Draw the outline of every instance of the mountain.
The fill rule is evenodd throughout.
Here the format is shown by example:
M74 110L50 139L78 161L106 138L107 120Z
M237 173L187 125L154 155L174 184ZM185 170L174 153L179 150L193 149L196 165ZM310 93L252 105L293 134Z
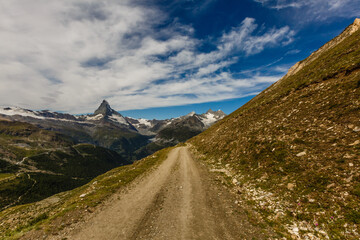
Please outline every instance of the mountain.
M112 109L108 103L104 100L99 107L93 114L77 116L72 115L46 111L35 111L14 107L0 109L0 117L8 120L25 122L33 124L41 128L59 133L70 137L75 143L87 143L110 149L120 154L124 159L131 160L136 160L136 156L134 155L134 151L148 144L149 137L141 134L119 113Z
M288 74L240 108L188 142L192 144L194 154L200 160L207 163L214 172L225 173L224 181L237 193L241 202L251 204L255 210L279 232L289 239L360 239L360 225L360 97L360 19L356 19L344 32L289 70Z
M15 121L27 122L35 125L41 128L59 133L68 136L76 143L87 143L110 149L117 152L125 159L132 161L140 159L165 147L172 146L185 141L206 129L212 124L225 116L221 110L215 111L210 110L203 114L188 113L188 115L170 119L160 120L135 119L129 117L125 117L113 109L107 101L103 100L99 107L91 114L76 116L68 114L46 111L48 110L36 111L14 107L0 108L0 118Z
M227 116L220 110L215 112L210 109L205 113L200 115L193 112L181 117L173 119L167 122L158 132L155 138L155 142L171 142L175 144L186 141L188 139L200 133L209 127L217 121Z
M21 122L0 120L0 209L11 206L40 200L56 193L72 189L86 183L95 177L113 168L131 163L123 158L115 152L104 148L88 144L76 144L67 136L54 132L41 129L31 124Z
M209 109L206 113L202 114L196 114L194 111L184 116L181 116L177 118L167 119L163 120L159 120L153 119L154 120L140 119L136 119L128 117L125 117L126 120L136 128L138 132L144 135L154 136L155 135L165 128L167 128L175 125L179 125L179 122L184 122L188 118L194 116L197 120L193 123L196 125L200 124L202 126L192 126L195 128L199 128L203 131L217 121L221 119L227 115L220 110L216 111Z
M110 107L109 103L105 100L103 100L103 101L98 108L98 109L95 110L94 114L88 115L83 115L78 117L79 120L94 122L98 124L105 124L107 123L112 124L116 124L124 128L131 130L137 131L135 127L129 122L119 113Z
M157 134L152 138L152 142L136 151L138 158L142 158L147 156L163 148L173 146L181 142L184 142L194 136L202 132L216 122L226 116L226 114L220 110L216 111L209 109L206 113L202 114L197 114L193 112L181 117L159 121L160 120L152 120L157 122L148 121L148 122L143 121L138 123L134 123L134 126L138 127L142 129L142 131L146 130L149 132L154 132Z

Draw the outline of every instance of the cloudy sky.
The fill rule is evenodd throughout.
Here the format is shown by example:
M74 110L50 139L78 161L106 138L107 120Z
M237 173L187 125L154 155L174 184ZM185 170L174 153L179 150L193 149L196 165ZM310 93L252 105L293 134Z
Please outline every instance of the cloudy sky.
M173 117L193 110L201 111L211 107L215 109L221 108L229 113L277 80L296 62L305 58L313 51L337 35L360 14L360 0L163 0L31 0L0 0L0 106L16 106L34 109L47 109L79 114L93 112L103 99L107 99L114 109L131 116L153 118Z

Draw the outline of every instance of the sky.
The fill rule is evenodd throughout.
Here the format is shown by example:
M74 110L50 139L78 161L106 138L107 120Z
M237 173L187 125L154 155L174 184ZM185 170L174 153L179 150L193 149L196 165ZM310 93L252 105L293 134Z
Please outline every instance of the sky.
M127 116L159 119L175 117L194 111L201 113L210 108L214 110L221 109L227 114L235 110L283 76L292 65L306 57L337 35L360 15L360 0L167 0L49 0L0 0L0 106L15 106L37 110L44 109L75 114L92 113L105 98L114 109Z

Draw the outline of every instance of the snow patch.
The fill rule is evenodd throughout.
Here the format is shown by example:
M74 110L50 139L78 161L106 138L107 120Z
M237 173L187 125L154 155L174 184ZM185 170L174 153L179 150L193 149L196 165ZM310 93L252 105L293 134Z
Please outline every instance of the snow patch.
M214 114L210 113L206 113L204 117L204 118L199 119L204 123L205 126L209 126L211 125L218 120L215 116Z
M29 117L41 119L45 119L45 117L37 115L36 114L35 112L28 110L16 107L12 107L14 108L0 108L0 114L11 116L18 115L26 117Z
M96 120L99 120L103 118L103 115L102 114L98 114L94 116L86 116L86 120L90 120L88 121L94 120L92 121Z
M140 118L141 119L137 119L139 122L139 124L143 124L143 125L151 127L152 125L150 121L149 120Z
M42 119L60 121L75 122L80 123L82 124L83 122L72 120L68 119L56 118L41 116L41 111L33 111L17 107L9 107L7 108L0 108L0 114L6 115L9 116L16 116L16 115L24 117L29 117L38 119Z
M128 123L122 116L118 115L112 115L108 117L110 118L108 119L110 119L117 122L121 124L129 125Z

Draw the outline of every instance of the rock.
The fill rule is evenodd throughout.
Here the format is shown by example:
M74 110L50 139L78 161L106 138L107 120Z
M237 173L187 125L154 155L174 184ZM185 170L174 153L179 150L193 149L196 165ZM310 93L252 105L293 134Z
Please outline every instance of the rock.
M348 127L348 128L353 129L354 127L354 125L353 124L349 124Z
M86 196L88 194L83 193L85 194L82 194L78 197L82 198Z
M275 218L276 220L280 218L283 214L280 212L278 212L275 216Z
M350 146L354 146L359 144L360 142L360 140L357 140L351 144L348 145Z
M288 189L292 191L294 190L295 184L291 183L288 183L287 186Z
M358 132L360 131L360 127L355 127L353 130L353 131Z
M300 157L306 155L306 152L304 151L299 153L295 156Z
M355 165L353 163L349 163L349 167L353 167Z
M350 178L345 179L346 182L350 183L352 180L353 176L348 177Z
M314 234L311 233L307 233L307 236L311 239L316 239Z
M235 186L238 182L237 179L234 178L232 181L232 182Z
M311 203L314 203L315 201L315 199L309 199L307 200Z

